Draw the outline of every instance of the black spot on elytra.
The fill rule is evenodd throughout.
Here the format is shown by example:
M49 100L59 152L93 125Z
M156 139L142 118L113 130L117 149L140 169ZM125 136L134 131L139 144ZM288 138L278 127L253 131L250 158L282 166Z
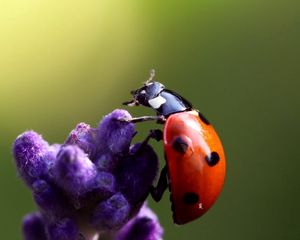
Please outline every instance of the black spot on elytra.
M217 164L219 162L220 158L218 153L214 151L209 154L211 155L207 155L205 158L209 166L213 166Z
M207 125L210 125L210 123L207 119L202 113L198 111L198 115L203 122Z
M188 143L185 141L180 137L179 137L175 139L172 145L173 149L178 152L181 153L185 153L188 147Z
M199 199L199 195L193 192L187 192L189 193L185 193L183 197L183 201L185 204L192 205L198 203Z

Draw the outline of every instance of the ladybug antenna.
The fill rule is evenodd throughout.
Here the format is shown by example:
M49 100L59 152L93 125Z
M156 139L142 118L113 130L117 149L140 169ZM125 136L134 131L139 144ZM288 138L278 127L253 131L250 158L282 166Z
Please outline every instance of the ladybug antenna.
M137 102L134 98L134 100L123 102L122 104L130 107L134 106L138 106L139 105L138 100Z
M144 83L144 85L148 85L152 80L153 82L153 80L155 76L155 70L153 69L150 70L150 75L148 80Z

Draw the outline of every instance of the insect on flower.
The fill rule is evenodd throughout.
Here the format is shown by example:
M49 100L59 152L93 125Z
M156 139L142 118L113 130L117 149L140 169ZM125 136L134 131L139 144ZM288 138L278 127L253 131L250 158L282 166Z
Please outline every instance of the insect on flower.
M134 99L123 104L131 107L141 105L155 109L157 116L146 116L123 120L129 122L142 122L150 120L157 120L158 123L164 124L163 131L158 129L150 131L149 135L145 140L146 143L151 137L157 140L163 140L166 164L161 173L157 187L152 187L151 194L155 201L159 201L168 186L170 190L174 222L178 224L184 224L193 220L201 216L213 205L220 193L223 186L225 175L225 156L222 144L217 134L212 126L200 111L193 109L192 104L178 94L173 91L166 89L164 85L158 82L153 80L155 74L152 70L149 78L142 87L131 92Z

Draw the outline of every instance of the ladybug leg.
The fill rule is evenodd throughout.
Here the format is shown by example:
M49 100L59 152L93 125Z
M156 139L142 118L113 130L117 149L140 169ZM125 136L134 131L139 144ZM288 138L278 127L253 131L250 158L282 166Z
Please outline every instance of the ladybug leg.
M163 132L159 129L154 129L150 130L150 131L148 135L140 145L136 151L137 152L141 150L149 141L151 139L155 139L157 141L161 141L163 137Z
M147 121L157 121L157 123L163 123L161 124L165 123L166 119L163 115L160 115L156 116L145 116L133 118L128 119L124 118L126 119L120 119L120 121L130 122L135 123Z
M151 187L150 192L152 197L156 202L160 201L164 193L168 186L168 182L167 167L165 166L161 171L157 186L156 187L152 186Z
M161 141L163 138L163 132L159 129L151 129L149 133L145 140L142 142L148 143L148 142L151 138L156 140L157 141Z

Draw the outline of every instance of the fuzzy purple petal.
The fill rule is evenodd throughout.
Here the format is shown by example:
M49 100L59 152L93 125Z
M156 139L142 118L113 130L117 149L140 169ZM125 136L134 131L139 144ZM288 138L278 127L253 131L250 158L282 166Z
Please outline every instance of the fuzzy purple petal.
M31 213L26 215L23 219L23 223L22 227L24 240L42 240L46 239L46 234L44 224L42 217L40 213L36 212L37 213Z
M70 195L79 196L89 191L93 188L94 179L97 175L96 167L90 160L87 156L80 148L75 145L67 146L62 148L57 157L57 160L55 166L53 166L52 174L57 185Z
M44 176L44 179L48 181L53 181L52 171L53 167L55 164L57 159L57 155L60 150L61 146L60 144L52 144L54 145L50 145L47 152L44 154L43 159L43 160L46 164L47 170Z
M49 147L47 142L43 140L42 136L33 131L27 131L19 136L14 143L13 148L14 157L16 162L17 168L21 176L29 186L37 179L41 178L46 173L47 169L47 164L42 157L47 153Z
M124 225L128 220L130 211L130 206L126 199L125 198L121 193L117 193L105 201L101 202L95 209L91 219L91 224L96 228L99 230L114 230L118 229Z
M150 189L157 174L158 168L158 159L156 154L150 145L145 145L141 146L141 144L136 144L131 147L129 157L122 159L119 166L116 170L116 174L117 182L119 189L124 195L131 205L135 206L144 201L148 195Z
M91 159L95 156L96 152L96 148L95 137L96 134L95 129L91 128L89 124L83 123L79 123L74 130L72 130L69 136L65 142L66 145L76 145L84 151L89 157Z
M54 220L68 216L75 212L75 210L68 202L60 190L53 186L52 186L45 181L43 180L38 180L34 182L32 186L33 190L33 196L35 201L44 215L47 219L48 220L54 221Z
M78 240L79 234L78 228L74 221L66 218L56 222L48 225L47 228L47 230L48 240Z
M99 125L97 135L98 146L99 146L98 150L100 154L107 153L111 153L115 155L121 155L128 152L131 141L136 132L134 124L129 122L122 121L122 119L131 119L131 115L125 110L117 109L112 112L104 117Z
M139 213L122 228L120 229L115 238L115 240L158 240L162 239L163 231L162 227L160 225L157 217L154 213L150 208L148 208L146 204L144 204Z
M116 156L115 156L110 153L106 154L103 154L98 157L95 162L95 166L96 165L98 170L101 171L108 171L110 172L114 170L118 164L118 163L120 159Z
M115 191L116 186L115 179L114 175L108 172L105 172L101 171L103 172L98 172L98 174L96 178L95 179L94 188L94 192L98 194L100 194L101 199L110 197Z
M117 192L115 191L116 187L115 179L114 175L108 172L98 172L97 176L95 178L90 191L83 195L77 196L71 196L70 200L73 206L77 209L83 208L84 207L88 207L94 204L107 199Z

